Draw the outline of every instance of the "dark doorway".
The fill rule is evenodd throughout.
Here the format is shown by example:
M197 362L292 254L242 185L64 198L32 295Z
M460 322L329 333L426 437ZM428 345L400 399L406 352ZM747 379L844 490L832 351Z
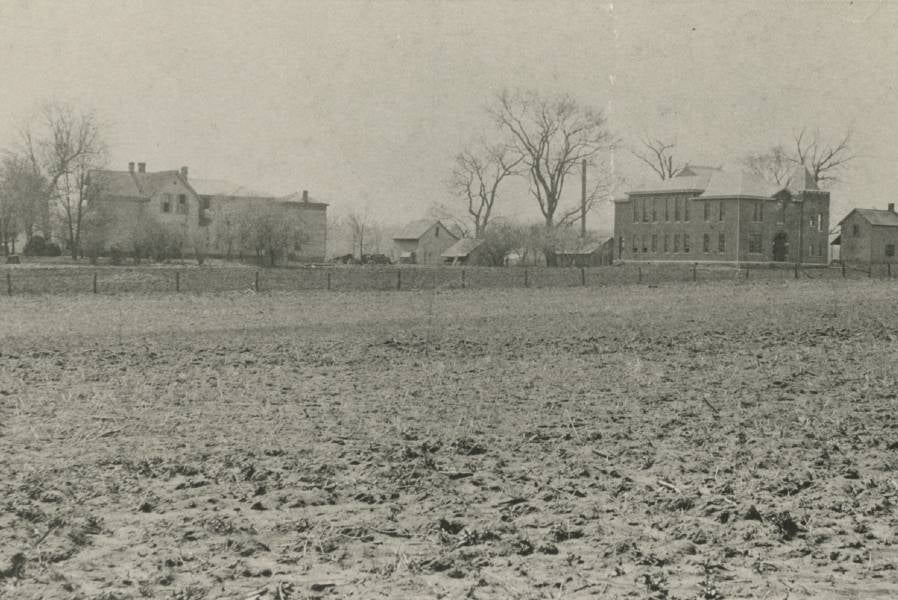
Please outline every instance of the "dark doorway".
M786 232L780 232L774 237L773 248L773 260L777 262L785 262L787 258L789 244Z

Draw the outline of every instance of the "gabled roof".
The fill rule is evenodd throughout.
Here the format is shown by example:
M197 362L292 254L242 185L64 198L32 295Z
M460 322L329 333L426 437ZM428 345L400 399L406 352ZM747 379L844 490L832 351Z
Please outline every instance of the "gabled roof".
M794 194L804 190L818 190L817 185L813 178L803 166L799 165L785 184L771 184L758 175L745 171L726 171L718 168L697 166L687 166L678 176L634 189L627 195L681 192L694 192L698 198L752 198L765 199L770 198L785 190Z
M732 197L755 198L770 198L783 190L784 186L776 184L771 184L759 176L745 171L737 172L718 171L712 175L706 188L700 195L701 198L724 198Z
M466 257L474 250L484 243L484 239L468 238L464 238L459 240L440 255L444 258L462 258Z
M607 238L598 241L590 240L583 241L579 240L575 243L566 246L556 252L557 254L566 255L587 255L592 254L602 249L602 247L612 238Z
M181 177L180 172L176 170L145 173L126 171L100 170L92 170L90 176L92 185L97 186L102 194L112 196L147 199L153 196L168 182L172 180L179 180L190 188L191 186Z
M453 237L458 237L450 231L438 219L420 219L407 224L392 238L395 240L418 240L437 223Z
M205 196L257 197L264 198L274 198L276 195L263 191L250 188L230 181L217 179L205 179L191 178L190 182L197 194Z
M898 227L898 214L889 210L873 209L864 209L856 208L850 212L837 224L840 225L846 221L851 215L856 213L873 226L881 226Z

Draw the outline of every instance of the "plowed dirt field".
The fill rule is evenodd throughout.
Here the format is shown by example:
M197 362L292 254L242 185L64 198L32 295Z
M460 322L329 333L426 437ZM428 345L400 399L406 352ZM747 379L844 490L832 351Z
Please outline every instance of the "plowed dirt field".
M638 287L376 293L313 293L26 298L0 299L0 597L109 599L294 598L898 598L898 284L873 281L797 281Z

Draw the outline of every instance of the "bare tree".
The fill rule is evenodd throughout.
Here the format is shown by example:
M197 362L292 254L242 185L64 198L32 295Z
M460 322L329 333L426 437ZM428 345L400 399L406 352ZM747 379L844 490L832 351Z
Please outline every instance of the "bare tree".
M753 173L772 183L785 184L797 163L782 144L773 147L767 152L748 155L743 160L743 164Z
M291 253L301 248L308 238L304 221L297 211L278 205L267 205L250 207L236 212L235 218L239 225L241 246L253 250L259 263L264 266L275 266L279 257L287 260Z
M517 173L517 168L524 158L522 154L511 151L507 145L501 144L490 146L484 143L481 148L464 150L457 155L449 184L451 192L466 203L467 214L473 223L475 237L481 237L489 224L491 215L497 199L499 187L504 179Z
M0 163L0 210L2 222L0 226L4 234L11 234L14 229L15 234L24 233L27 242L31 240L39 228L46 237L49 233L49 204L46 192L46 183L42 176L34 171L26 157L15 153L7 153ZM14 242L14 236L11 238L7 235L6 240L10 239Z
M826 187L838 183L840 174L857 156L851 148L853 131L849 129L836 142L832 143L825 140L819 129L809 132L807 128L803 128L793 137L791 150L780 144L765 152L748 156L742 161L751 171L774 183L785 184L796 165L804 165L810 172L816 183L822 187Z
M427 215L428 217L442 222L461 237L473 237L472 223L466 211L463 211L454 204L450 205L442 203L436 202L429 207Z
M671 142L666 142L657 138L652 138L645 136L640 141L642 147L638 150L631 150L632 154L643 163L650 167L655 174L662 180L669 179L678 175L686 165L675 160L672 152L675 147L675 143Z
M364 259L365 249L365 238L373 224L372 224L367 207L363 212L355 211L350 212L345 219L350 231L352 238L352 254L355 255L356 248L358 248L358 258L360 261Z
M85 218L90 208L92 194L96 196L100 190L91 186L88 175L91 170L102 167L106 162L107 150L102 134L102 129L95 112L88 110L80 110L63 103L48 103L43 108L36 124L30 123L21 132L23 152L29 161L33 170L45 179L47 196L59 203L67 242L74 260L79 257L83 225L87 222Z
M615 140L607 128L606 119L602 112L579 104L567 95L544 97L532 91L504 92L498 95L490 112L500 129L510 137L509 151L520 158L530 184L531 195L536 199L543 217L547 233L559 225L574 222L580 218L580 205L566 210L560 208L567 176L584 161L595 166L601 153L613 147ZM597 196L607 189L607 174L602 171L595 189L589 196L587 211ZM554 248L546 247L547 264L557 265Z
M794 157L796 162L807 167L817 183L824 186L839 182L839 174L856 156L851 148L852 131L850 127L843 136L833 143L825 142L818 128L812 133L808 133L807 128L803 128L799 133L794 136Z

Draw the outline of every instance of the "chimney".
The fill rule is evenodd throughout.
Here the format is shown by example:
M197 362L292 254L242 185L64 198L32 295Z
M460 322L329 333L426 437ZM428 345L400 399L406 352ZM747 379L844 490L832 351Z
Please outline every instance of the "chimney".
M895 211L895 204L893 203L888 203L888 211L894 213Z
M139 173L145 173L146 171L146 163L144 162L138 162L137 164Z
M188 167L186 166L182 166L180 170L181 175L185 180L188 179Z
M133 173L135 169L135 163L133 162L129 162L128 164L128 168L129 172Z
M302 195L302 201L306 203L310 202L309 201L309 197L308 190L303 190Z

